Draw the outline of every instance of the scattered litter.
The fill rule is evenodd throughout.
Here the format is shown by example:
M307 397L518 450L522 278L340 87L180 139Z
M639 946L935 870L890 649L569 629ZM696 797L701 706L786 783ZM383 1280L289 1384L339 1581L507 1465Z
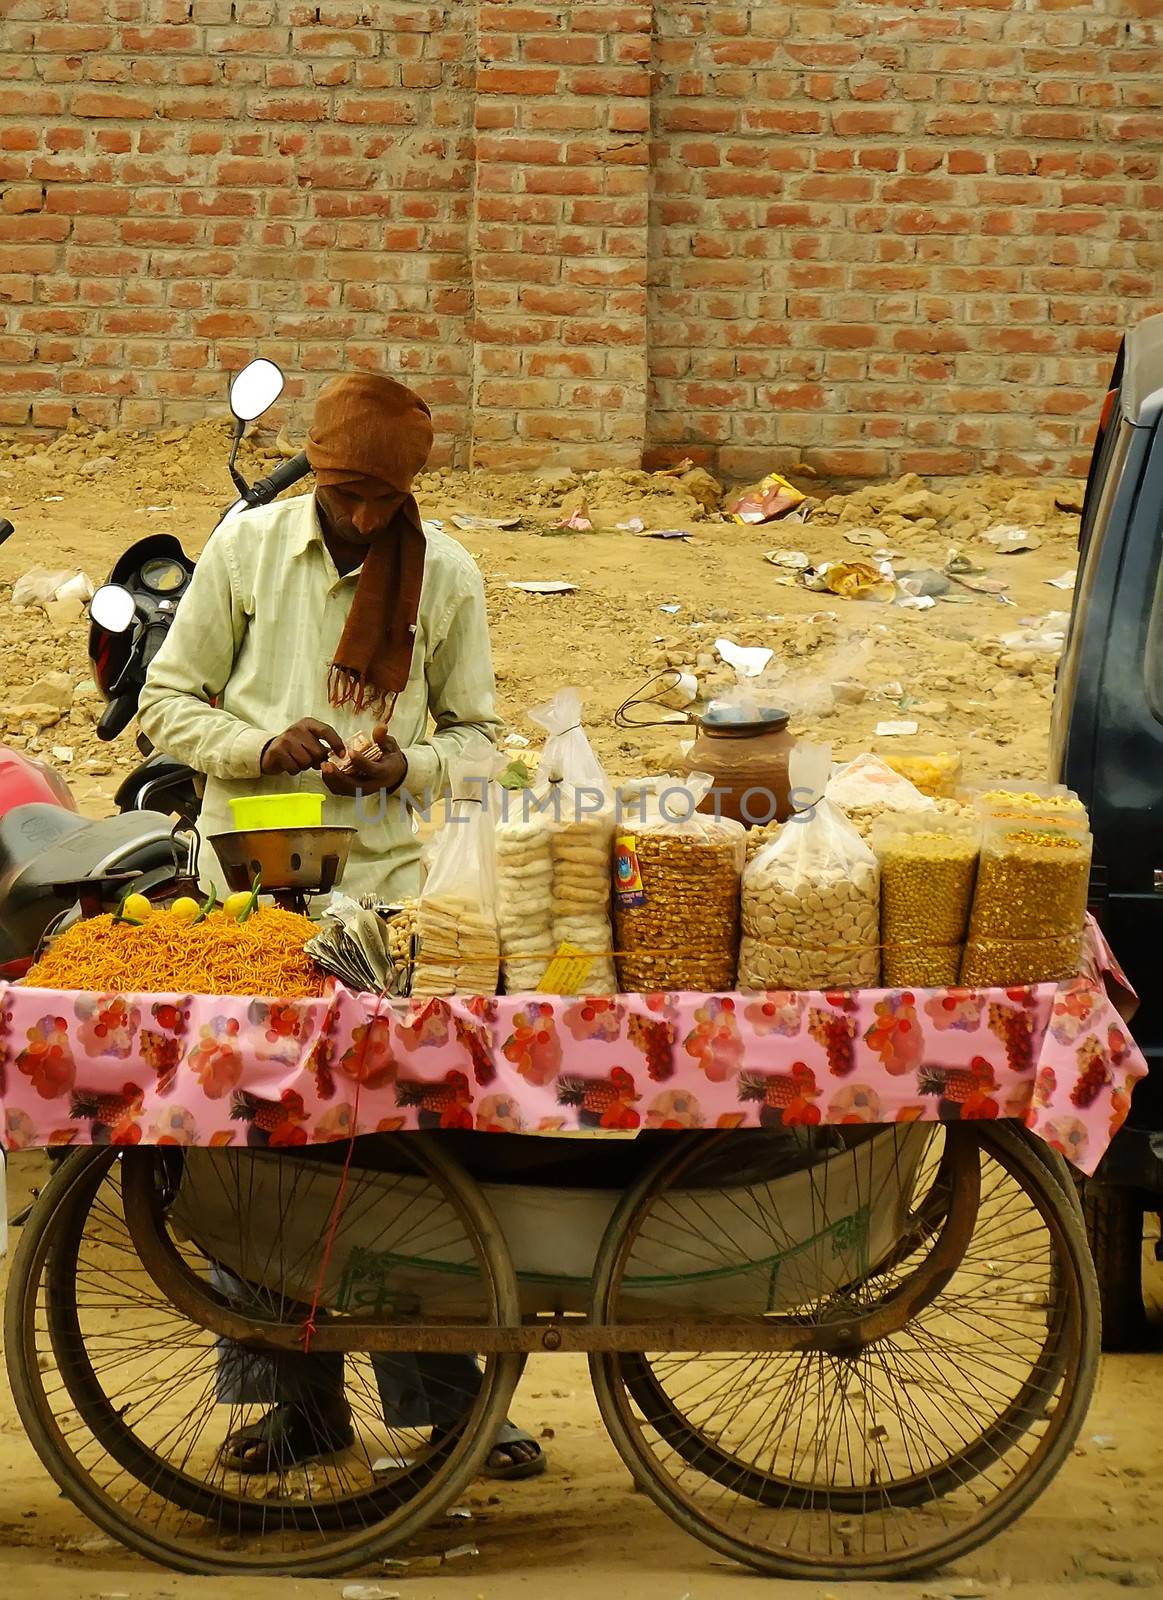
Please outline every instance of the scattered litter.
M942 1583L939 1587L923 1591L922 1600L983 1600L988 1591L980 1582L972 1578L955 1578Z
M890 720L877 723L875 731L878 737L912 736L918 733L919 726L915 721L907 720Z
M685 456L680 462L655 470L652 475L656 477L677 477L693 469L694 465L693 459Z
M978 593L1001 595L1007 587L1003 581L983 576L973 576L961 574L950 574L956 582L965 588Z
M855 528L845 532L844 537L846 541L859 547L867 549L879 559L886 559L894 557L900 553L884 547L884 534L875 528Z
M935 607L936 601L932 595L906 595L895 602L896 606L901 609L925 610Z
M171 505L150 505L142 509L147 513L152 514L173 512L174 507Z
M1077 574L1074 569L1068 569L1058 576L1045 580L1048 585L1064 591L1073 591L1075 587Z
M1117 1449L1118 1444L1117 1437L1109 1435L1097 1434L1092 1436L1090 1441L1097 1449L1105 1451Z
M468 514L455 514L451 519L454 526L465 532L476 532L505 530L517 527L521 519L517 516L498 518L489 518Z
M584 510L580 508L556 523L554 527L579 532L592 531L593 524L590 518L584 514Z
M998 524L978 535L982 540L992 545L1001 554L1010 554L1035 550L1041 546L1041 539L1022 526L1010 524Z
M403 1471L409 1469L415 1464L413 1458L391 1455L378 1457L372 1464L371 1470L374 1475Z
M689 530L675 529L641 531L635 536L653 539L689 541L692 536Z
M645 529L645 524L642 518L638 516L633 516L626 522L616 524L617 531L624 531L634 533L642 533Z
M533 594L548 595L554 595L575 592L578 586L574 583L558 580L546 580L544 581L512 581L508 583L509 588Z
M531 741L525 736L517 732L515 732L506 736L503 741L506 748L527 748Z
M807 497L786 479L777 473L770 473L758 485L741 496L729 507L729 513L736 522L745 525L755 525L779 519L804 504Z
M399 1591L389 1590L378 1584L361 1584L357 1583L346 1585L341 1592L341 1600L400 1600Z
M681 604L677 603L661 604L659 610L667 614L672 615L677 614L682 608Z
M1006 650L1017 653L1028 652L1043 654L1059 654L1065 642L1065 628L1032 625L999 636L999 642Z
M58 745L51 747L51 753L54 759L64 764L72 763L74 753L72 748Z
M467 1543L447 1549L443 1554L443 1561L447 1563L462 1559L479 1557L480 1553L479 1547L473 1543Z
M828 610L822 610L809 613L806 619L809 623L818 623L825 622L838 623L840 619L838 613Z
M407 1559L395 1557L388 1557L381 1560L381 1566L385 1573L396 1575L405 1575L412 1563Z
M448 1519L463 1520L467 1521L473 1519L473 1513L470 1507L463 1505L451 1507L446 1514Z
M934 569L921 569L897 575L897 588L909 597L938 597L948 592L951 581L949 576Z
M800 576L802 584L811 590L832 592L844 598L859 600L866 598L887 601L895 597L895 575L888 561L877 565L860 561L825 562L818 569L809 569Z
M772 550L765 553L764 560L774 565L794 571L800 572L810 569L812 565L811 561L805 552L793 550Z
M62 495L52 495L43 497L43 503L46 504L59 503L63 501L65 497Z
M53 570L37 567L20 576L13 585L11 599L13 606L20 609L38 605L42 606L57 600L78 600L84 605L93 597L94 587L87 575L75 569L59 569Z
M734 668L738 676L742 678L758 677L772 660L774 653L773 649L762 647L742 647L728 639L722 638L715 641L715 648L722 660Z

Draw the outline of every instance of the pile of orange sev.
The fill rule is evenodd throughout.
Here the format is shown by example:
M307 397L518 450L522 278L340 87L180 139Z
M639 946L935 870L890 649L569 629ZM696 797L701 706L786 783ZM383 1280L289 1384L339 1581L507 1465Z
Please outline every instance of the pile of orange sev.
M170 911L155 910L138 924L103 915L79 921L59 935L22 981L25 985L59 990L110 993L178 993L253 996L286 999L320 996L327 978L305 953L304 943L317 932L316 925L304 916L275 907L262 907L241 921L224 910L213 911L194 924Z

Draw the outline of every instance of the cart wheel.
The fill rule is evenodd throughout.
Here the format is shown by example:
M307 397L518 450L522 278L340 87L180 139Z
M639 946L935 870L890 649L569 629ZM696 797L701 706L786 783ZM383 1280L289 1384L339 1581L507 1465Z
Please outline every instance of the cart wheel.
M520 1365L513 1355L485 1359L479 1389L460 1427L434 1447L428 1430L385 1423L372 1359L365 1352L348 1355L328 1387L348 1402L355 1439L351 1447L283 1472L246 1476L224 1465L219 1454L228 1435L258 1419L303 1376L302 1368L253 1364L239 1346L229 1345L226 1365L214 1334L173 1306L140 1260L126 1217L140 1228L141 1196L152 1192L165 1243L202 1281L221 1271L220 1264L167 1221L182 1175L182 1151L144 1149L79 1151L43 1190L12 1263L4 1332L10 1381L21 1418L42 1461L68 1496L106 1531L150 1558L182 1571L336 1575L412 1537L458 1496L477 1471L507 1411ZM456 1290L459 1320L511 1324L519 1318L516 1283L504 1243L476 1185L429 1140L413 1134L398 1149L408 1175L350 1173L341 1218L372 1218L373 1252L416 1263L438 1253ZM219 1225L250 1241L249 1265L236 1281L260 1316L301 1325L307 1310L273 1285L316 1277L326 1229L318 1230L309 1254L284 1258L282 1225L307 1198L311 1166L288 1157L279 1161L278 1206L257 1221L243 1171L247 1152L198 1152L198 1156L234 1157L233 1167L219 1166ZM427 1357L425 1389L438 1400L447 1356ZM235 1392L220 1402L217 1393L229 1383Z
M1148 1323L1144 1299L1142 1262L1144 1207L1138 1191L1082 1178L1080 1186L1086 1229L1098 1279L1102 1308L1102 1348L1113 1352L1141 1348L1147 1339Z
M899 1229L962 1204L961 1194L980 1183L966 1246L950 1276L935 1276L915 1315L897 1332L842 1350L698 1352L698 1325L669 1290L668 1318L692 1324L692 1351L593 1355L590 1368L605 1423L635 1478L680 1525L718 1550L767 1573L789 1578L902 1578L956 1558L991 1537L1025 1509L1048 1484L1077 1437L1096 1377L1098 1346L1097 1287L1075 1204L1058 1172L1033 1149L1029 1136L999 1123L965 1123L934 1131L946 1152L926 1170L953 1173L949 1205L899 1190L916 1180L895 1161L870 1163L868 1130L802 1129L793 1134L812 1197L807 1229L800 1196L796 1238L787 1231L788 1135L773 1142L772 1180L710 1195L700 1174L735 1132L676 1149L626 1197L610 1225L595 1270L594 1320L611 1325L643 1318L643 1284L680 1282L683 1267L737 1283L773 1258L790 1273L782 1299L767 1316L789 1328L826 1325L885 1304L896 1286L923 1283L933 1240L921 1240L905 1255L877 1248L866 1278L836 1272L832 1242L848 1238L840 1212L867 1208L873 1234L895 1215ZM896 1128L874 1135L898 1148L908 1132ZM769 1249L755 1250L757 1229L769 1239ZM852 1142L837 1155L837 1132Z

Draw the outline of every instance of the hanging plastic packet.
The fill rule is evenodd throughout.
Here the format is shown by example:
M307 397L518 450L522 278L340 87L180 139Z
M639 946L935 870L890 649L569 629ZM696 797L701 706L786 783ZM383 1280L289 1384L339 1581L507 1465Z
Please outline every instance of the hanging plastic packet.
M527 714L548 734L534 786L505 795L497 826L498 916L505 991L610 994L616 989L610 909L612 854L615 819L612 787L581 726L582 691L570 687Z
M446 996L458 993L491 995L497 992L499 968L495 818L489 804L491 782L504 767L504 760L491 745L482 745L449 762L450 803L447 821L432 843L428 872L417 906L418 956L412 982L413 996Z
M792 751L789 762L791 793L800 803L777 837L757 853L744 873L742 896L742 939L739 961L740 989L787 990L875 986L879 979L879 874L875 857L840 809L824 796L831 767L831 747L800 745Z

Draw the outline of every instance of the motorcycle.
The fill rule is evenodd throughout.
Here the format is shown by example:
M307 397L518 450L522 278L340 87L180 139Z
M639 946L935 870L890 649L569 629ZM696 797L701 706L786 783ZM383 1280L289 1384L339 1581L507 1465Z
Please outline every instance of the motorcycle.
M200 810L201 778L189 768L155 751L141 734L136 742L144 760L116 791L117 816L96 820L80 817L66 783L50 768L21 753L0 746L0 981L24 975L44 937L80 915L114 905L131 882L135 891L159 898L181 892L196 875L197 836L193 831ZM89 653L95 683L106 704L96 731L103 741L123 734L135 715L148 671L193 576L194 564L173 535L158 534L137 541L120 557L90 603ZM241 371L231 383L230 406L236 422L228 469L239 494L217 523L268 503L310 472L305 453L300 453L251 486L237 468L238 449L248 425L268 410L283 391L284 375L274 363L260 357ZM0 542L12 533L11 524L1 523Z

